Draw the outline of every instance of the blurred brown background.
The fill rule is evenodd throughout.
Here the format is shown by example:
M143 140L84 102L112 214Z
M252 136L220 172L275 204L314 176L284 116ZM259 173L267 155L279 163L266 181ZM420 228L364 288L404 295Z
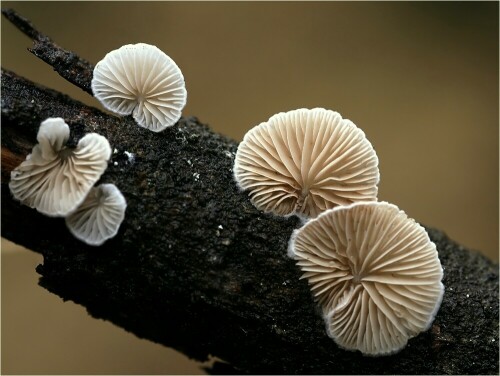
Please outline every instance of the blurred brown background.
M96 64L108 51L129 43L144 42L156 45L173 58L183 71L188 89L188 103L183 114L197 116L215 130L240 140L246 131L277 112L303 107L323 107L336 110L362 128L374 146L380 159L381 180L378 198L396 204L419 222L442 229L461 244L481 251L498 261L499 201L498 124L498 3L427 3L369 3L361 2L281 3L75 2L3 2L1 7L13 7L61 45ZM200 366L172 350L138 339L107 322L91 319L82 307L66 302L38 287L35 266L42 261L40 257L2 240L2 374L74 374L201 373ZM66 82L44 63L27 52L31 41L2 19L1 52L2 66L39 83L64 92L86 103L100 107L93 98Z

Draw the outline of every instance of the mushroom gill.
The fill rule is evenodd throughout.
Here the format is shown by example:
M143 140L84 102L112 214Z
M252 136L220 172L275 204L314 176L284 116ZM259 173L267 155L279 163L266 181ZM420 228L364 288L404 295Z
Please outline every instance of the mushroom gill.
M234 167L234 176L240 188L249 191L251 201L260 210L284 216L294 214L306 217L315 217L321 212L339 205L347 205L355 202L376 200L379 180L378 159L372 146L362 130L336 112L320 108L313 109L300 109L274 115L270 119L247 132L237 151Z
M42 122L37 135L38 144L34 146L31 154L27 156L26 160L12 171L9 187L14 198L48 216L64 216L76 208L83 200L90 189L106 169L111 155L111 148L106 138L94 133L90 133L81 138L75 149L65 146L69 136L69 127L62 118L49 118Z
M443 273L435 245L421 226L394 205L384 202L357 203L328 210L293 233L289 246L289 256L295 259L303 272L302 278L307 278L314 296L322 307L328 333L340 347L350 350L359 350L366 355L384 355L396 352L403 348L409 339L428 329L439 308L443 293L442 277Z
M182 72L173 60L156 46L143 43L125 45L116 50L109 52L95 67L91 84L94 96L102 103L105 108L120 115L131 115L139 125L155 132L159 132L176 123L181 116L181 112L186 103L187 93Z
M101 184L100 186L92 188L87 196L80 206L67 216L65 220L68 228L75 237L89 245L98 246L116 235L125 215L126 201L124 197L119 190L114 184Z

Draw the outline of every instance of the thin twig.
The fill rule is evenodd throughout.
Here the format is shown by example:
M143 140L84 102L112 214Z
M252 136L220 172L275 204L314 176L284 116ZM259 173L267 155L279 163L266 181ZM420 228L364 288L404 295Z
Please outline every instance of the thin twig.
M54 68L57 73L70 82L88 93L92 95L91 84L93 68L92 64L85 60L80 58L77 54L69 50L64 49L52 41L49 37L37 30L33 24L28 20L20 15L12 9L2 9L3 15L14 25L21 31L33 40L33 47L28 49L33 54Z

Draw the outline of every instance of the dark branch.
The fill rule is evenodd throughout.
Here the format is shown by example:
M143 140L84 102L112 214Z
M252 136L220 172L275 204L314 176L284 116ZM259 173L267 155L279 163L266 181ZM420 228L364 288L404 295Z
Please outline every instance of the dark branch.
M29 37L35 41L45 41L50 42L50 38L44 35L38 31L30 21L20 15L12 9L8 8L2 10L3 15L11 22L21 31Z
M62 48L55 43L47 36L37 30L30 21L21 16L11 9L3 9L2 12L6 18L10 21L21 31L33 40L33 47L28 50L54 68L57 73L70 82L88 93L92 95L91 85L93 65L81 58L73 52Z
M108 320L141 337L170 346L196 359L205 360L210 353L228 361L236 371L244 373L439 374L498 374L498 266L477 253L468 251L451 241L441 231L429 230L429 235L436 244L445 271L444 282L446 290L441 308L431 329L411 340L403 351L390 357L368 358L357 353L340 350L327 335L305 280L299 280L300 272L286 255L287 243L292 230L300 224L294 219L277 219L258 212L250 203L246 195L238 191L232 177L232 166L237 143L213 132L194 118L182 118L176 126L157 134L137 126L131 118L117 118L77 102L66 96L32 83L10 72L2 71L2 236L43 254L45 262L36 269L42 276L40 284L63 298L85 305L92 316ZM63 220L46 217L12 200L7 184L10 172L31 150L40 121L50 116L61 116L70 124L74 141L87 132L97 132L107 137L115 151L101 182L114 182L126 197L128 204L125 220L117 236L100 247L92 248L74 239L66 229ZM70 76L83 67L76 56L62 55ZM58 53L53 48L46 44L48 56ZM90 79L91 69L80 75ZM135 159L128 159L126 152L134 154ZM37 35L32 26L31 35Z

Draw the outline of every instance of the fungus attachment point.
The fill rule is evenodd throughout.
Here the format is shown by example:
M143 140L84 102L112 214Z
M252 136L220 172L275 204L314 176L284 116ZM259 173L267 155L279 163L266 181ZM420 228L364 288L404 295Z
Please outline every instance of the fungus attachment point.
M372 146L361 129L357 128L351 121L344 119L336 112L320 108L313 109L300 109L274 115L270 119L247 132L237 151L234 167L234 176L240 188L249 192L252 203L260 210L284 216L294 214L307 217L315 217L321 212L339 205L347 205L355 202L376 200L379 180L378 159Z
M118 49L110 52L95 66L91 85L94 95L103 105L107 109L120 115L132 115L139 125L155 132L159 132L176 123L181 116L181 112L186 103L187 95L184 78L180 69L171 58L155 46L142 43L125 45Z
M126 200L118 189L114 184L103 184L97 187L93 187L81 205L76 210L66 217L66 225L74 236L80 240L90 245L97 246L101 245L107 240L115 236L124 218L126 206Z
M24 162L12 171L9 187L14 198L48 216L64 216L76 208L83 200L89 190L100 177L107 167L107 162L111 155L111 149L106 137L93 133L87 134L79 141L77 147L73 149L65 146L69 136L69 127L62 118L49 118L41 123L37 136L38 143Z
M383 202L357 203L344 207L338 207L325 212L293 233L289 246L289 256L295 259L304 273L302 278L307 278L315 298L322 306L328 333L340 347L350 350L359 350L366 355L387 355L401 350L410 338L429 328L439 308L444 290L441 280L443 273L436 249L423 228L394 205Z

